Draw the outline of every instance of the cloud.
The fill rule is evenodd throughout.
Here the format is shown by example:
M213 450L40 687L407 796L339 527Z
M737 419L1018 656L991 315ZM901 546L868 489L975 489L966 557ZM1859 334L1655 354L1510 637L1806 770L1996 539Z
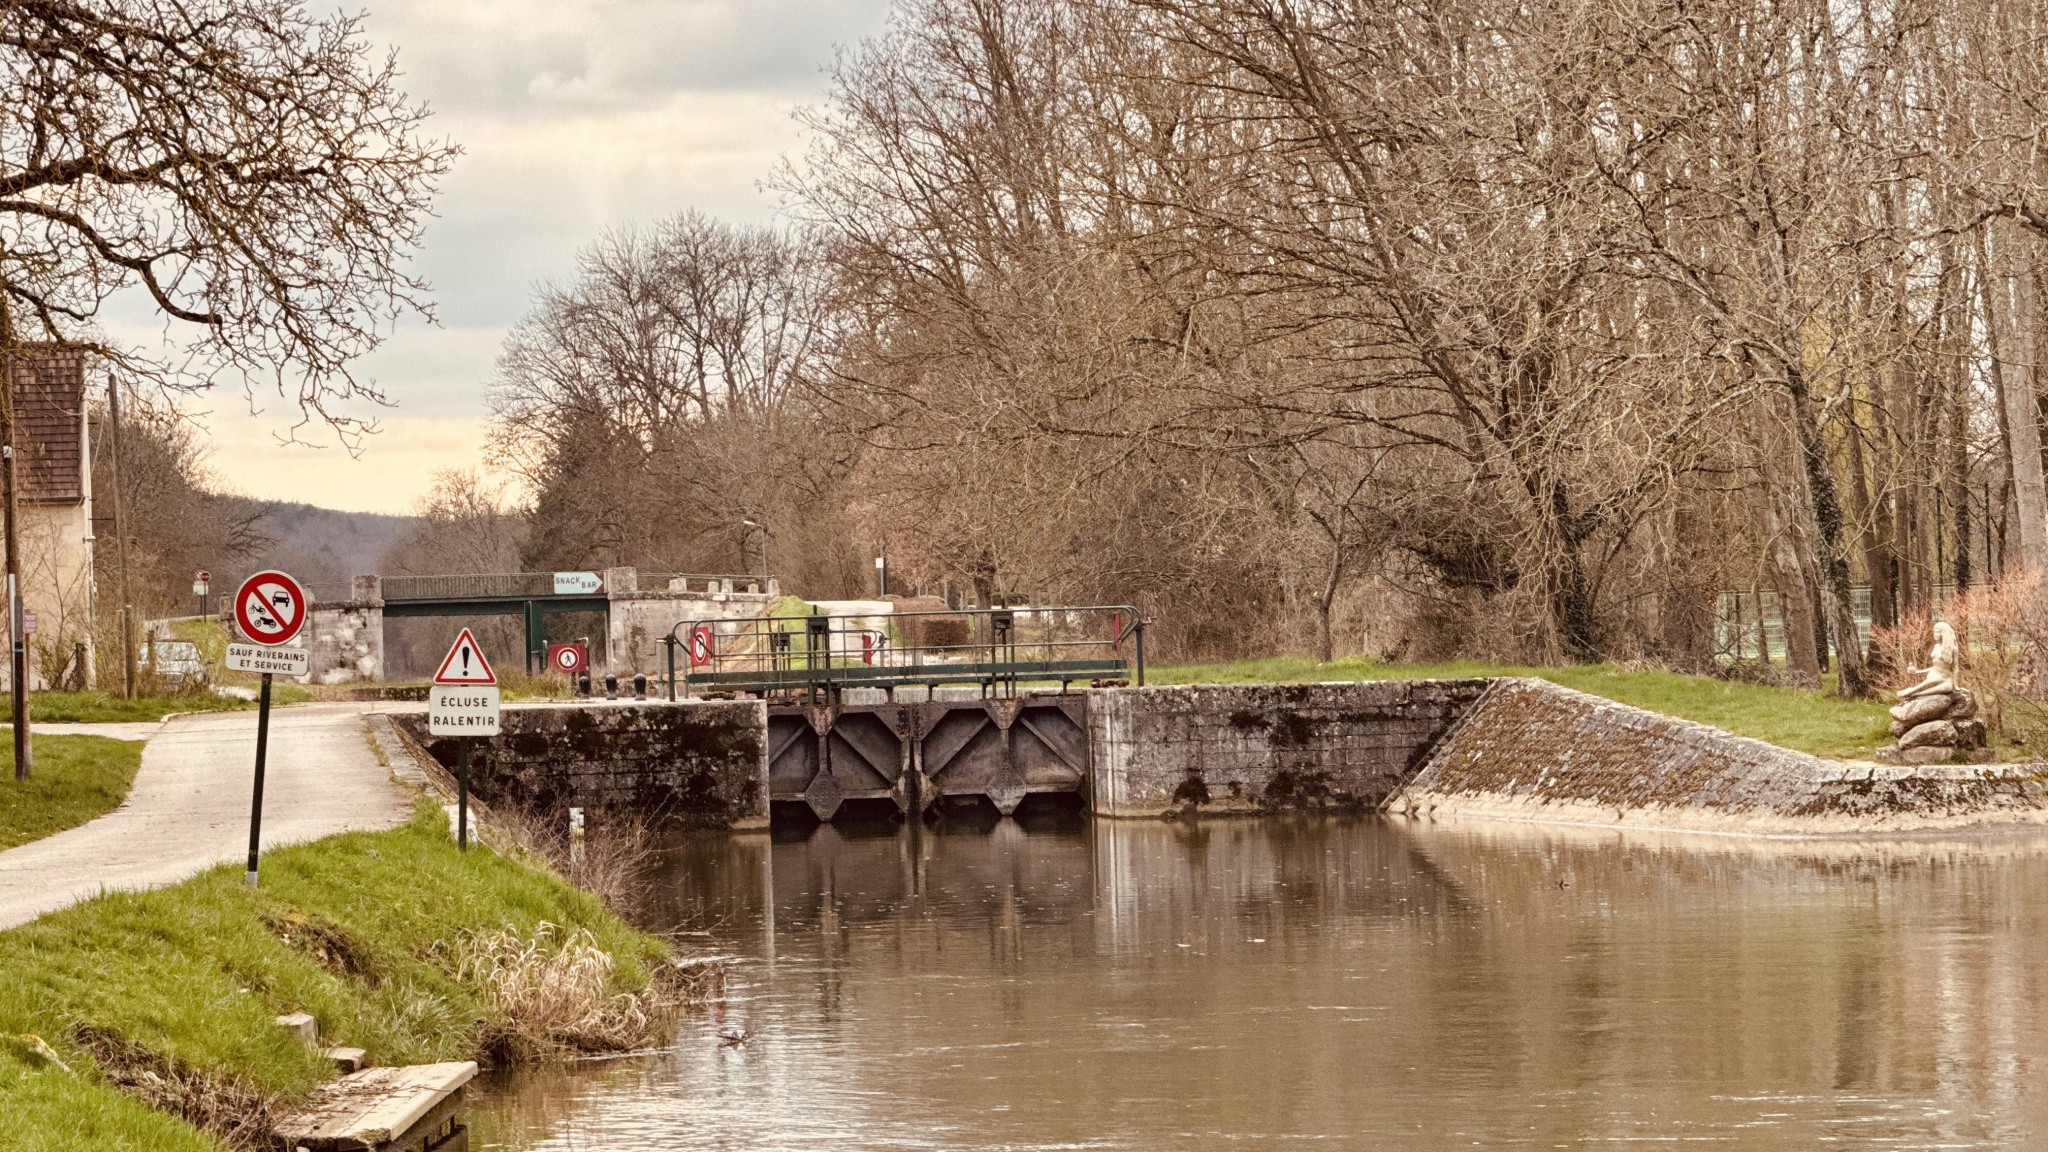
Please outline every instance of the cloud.
M815 91L836 47L881 30L887 0L457 0L388 5L372 11L368 26L374 36L399 46L410 89L445 113L511 119L553 115L563 108L632 108L679 91Z
M482 466L485 424L474 418L394 417L381 422L381 432L367 440L364 451L354 458L338 445L279 444L276 439L277 421L250 415L241 406L220 406L200 418L213 449L205 464L227 489L264 499L306 503L342 510L406 514L413 511L439 471Z
M406 511L437 469L474 460L484 436L485 392L503 337L527 310L536 284L574 278L576 253L606 229L651 221L692 207L732 220L772 219L775 200L756 186L802 144L792 111L825 95L824 70L836 48L883 30L889 0L410 0L376 5L365 26L372 41L396 49L406 91L435 110L427 130L465 148L443 186L412 269L430 282L440 326L411 319L355 370L381 387L396 409L358 406L347 415L377 418L386 428L354 461L338 448L277 447L275 437L298 421L297 407L266 393L256 417L233 389L206 397L218 473L248 494L348 509ZM160 347L168 329L140 293L125 293L102 317L110 335L148 349Z

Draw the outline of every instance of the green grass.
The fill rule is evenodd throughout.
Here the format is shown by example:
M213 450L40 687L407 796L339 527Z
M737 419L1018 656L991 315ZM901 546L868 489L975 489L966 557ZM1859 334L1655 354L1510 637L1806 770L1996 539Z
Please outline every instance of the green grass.
M1294 657L1216 664L1166 666L1148 669L1147 683L1292 683L1341 680L1530 676L1645 709L1706 724L1818 756L1864 758L1888 739L1886 705L1874 700L1850 701L1821 693L1749 684L1659 670L1629 670L1613 665L1521 667L1472 662L1420 665L1382 664L1355 658L1324 665Z
M37 691L29 694L30 723L153 722L173 713L223 711L253 708L255 703L213 693L195 693L166 696L148 696L126 699L111 693L96 691L73 692ZM10 694L0 692L0 721L11 715L12 699Z
M12 779L13 759L11 742L0 757L0 850L26 843L78 825L114 809L126 795L139 768L142 744L93 736L32 736L33 773L28 781L18 784Z
M468 1058L489 1011L482 990L453 976L447 950L469 931L508 927L530 934L540 922L589 930L616 961L619 988L641 987L664 946L608 914L595 898L548 874L480 849L457 853L440 808L423 803L412 822L399 830L338 836L266 854L258 890L244 887L237 864L155 892L106 894L0 935L0 1144L25 1151L85 1148L156 1152L209 1152L216 1146L195 1128L143 1107L104 1082L78 1038L89 1029L118 1035L167 1065L290 1102L332 1073L331 1065L289 1039L273 1020L279 1014L303 1009L317 1018L323 1041L360 1045L378 1065ZM39 1036L74 1070L68 1073L26 1054ZM301 943L287 943L278 925L289 926ZM308 942L326 939L326 957Z

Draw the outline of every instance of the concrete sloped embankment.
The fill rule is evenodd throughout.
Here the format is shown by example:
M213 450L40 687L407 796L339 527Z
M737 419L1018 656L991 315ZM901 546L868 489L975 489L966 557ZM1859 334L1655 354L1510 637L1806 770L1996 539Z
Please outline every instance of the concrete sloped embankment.
M1386 810L1395 814L1474 817L1555 823L1620 824L1729 833L1799 835L1913 831L1995 823L2048 823L2048 764L1894 766L1828 760L1527 678L1497 680L1448 731L1411 779L1387 799Z

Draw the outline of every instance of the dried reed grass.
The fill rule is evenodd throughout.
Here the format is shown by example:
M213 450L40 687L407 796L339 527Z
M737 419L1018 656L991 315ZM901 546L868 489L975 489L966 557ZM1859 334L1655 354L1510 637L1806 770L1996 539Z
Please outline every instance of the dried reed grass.
M493 1064L537 1060L569 1054L626 1051L664 1042L686 1002L683 979L658 975L642 992L613 991L614 960L587 931L564 932L550 923L541 923L530 936L508 929L477 933L464 939L457 947L453 965L459 978L484 990L494 1010L478 1038L477 1049Z
M629 816L612 816L587 831L579 850L573 843L566 819L548 819L507 806L492 809L483 815L481 839L494 850L549 869L580 888L599 897L613 913L626 917L642 906L649 893L652 864L652 837L645 823Z

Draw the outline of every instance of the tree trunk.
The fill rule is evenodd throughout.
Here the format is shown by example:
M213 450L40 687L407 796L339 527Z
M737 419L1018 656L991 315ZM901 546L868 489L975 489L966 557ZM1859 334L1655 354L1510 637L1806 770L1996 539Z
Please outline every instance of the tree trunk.
M1836 655L1838 695L1860 699L1870 692L1864 676L1862 649L1853 614L1853 595L1849 563L1842 546L1843 524L1839 496L1827 461L1815 404L1803 372L1796 365L1788 368L1786 384L1792 403L1792 416L1806 483L1801 512L1809 518L1814 537L1809 541L1821 604L1822 622Z
M1961 370L1951 376L1945 487L1953 531L1954 543L1953 562L1958 593L1968 588L1976 577L1972 544L1969 480L1969 385L1967 377Z
M1990 261L1981 229L1976 237L1986 328L1990 344L1992 382L2000 403L2006 442L2005 462L2012 476L2020 565L2037 573L2048 570L2048 486L2044 486L2034 367L2036 331L2033 314L2038 311L2031 275L2006 275L2006 270ZM2007 263L2006 243L2000 243L2000 264ZM2013 340L2004 339L2009 327Z
M1849 410L1849 428L1848 437L1852 483L1850 492L1853 511L1860 528L1861 551L1871 592L1871 613L1873 626L1890 626L1896 622L1896 608L1892 590L1892 563L1888 528L1881 509L1875 506L1869 477L1863 430L1852 405Z
M1564 482L1552 479L1549 484L1551 527L1557 541L1558 555L1547 567L1546 577L1552 617L1566 658L1572 662L1589 663L1600 660L1590 587L1583 561L1583 533Z
M1688 494L1682 491L1677 496L1669 527L1670 548L1663 587L1658 598L1658 619L1663 659L1677 671L1704 672L1711 670L1715 654L1715 621L1719 590L1715 578L1716 568L1710 551L1712 532Z
M1324 586L1314 600L1317 617L1317 635L1316 658L1319 663L1328 664L1334 660L1334 635L1332 618L1335 598L1340 587L1343 574L1343 550L1341 541L1332 541L1333 555Z
M1780 500L1767 469L1764 489L1753 497L1761 509L1768 538L1769 571L1777 597L1788 680L1799 687L1819 687L1821 672L1817 657L1816 629L1812 608L1812 591L1806 567L1800 560L1803 549L1779 510Z

